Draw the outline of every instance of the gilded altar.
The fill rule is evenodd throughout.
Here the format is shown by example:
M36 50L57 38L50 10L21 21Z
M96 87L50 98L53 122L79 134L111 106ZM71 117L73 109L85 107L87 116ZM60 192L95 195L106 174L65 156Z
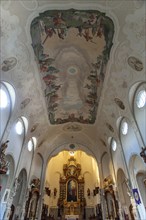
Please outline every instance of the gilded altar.
M73 201L71 202L64 201L64 214L67 215L79 215L80 213L80 201L74 202Z
M84 178L81 174L81 165L77 163L74 157L71 157L68 161L68 163L63 165L63 174L60 178L60 195L58 201L58 205L65 215L79 215L85 205L84 190Z

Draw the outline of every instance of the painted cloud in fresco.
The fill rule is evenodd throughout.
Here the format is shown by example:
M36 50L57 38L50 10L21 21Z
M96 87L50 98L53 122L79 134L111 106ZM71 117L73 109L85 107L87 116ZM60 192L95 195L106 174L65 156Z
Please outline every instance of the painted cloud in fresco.
M113 39L114 29L113 22L105 14L98 11L91 10L89 11L71 9L69 10L61 10L63 11L54 10L47 11L42 13L32 21L31 28L32 46L39 66L41 77L43 81L49 119L51 124L60 124L68 122L78 122L86 124L93 124L96 119L97 109L101 92L106 70L106 66L108 61Z

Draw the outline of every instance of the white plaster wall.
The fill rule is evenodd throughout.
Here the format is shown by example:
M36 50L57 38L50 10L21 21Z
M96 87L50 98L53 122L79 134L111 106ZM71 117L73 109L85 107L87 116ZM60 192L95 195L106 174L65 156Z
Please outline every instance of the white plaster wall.
M118 142L116 151L112 151L111 149L112 159L113 157L113 163L115 171L116 179L117 177L117 173L119 168L120 168L125 171L126 174L126 168L124 164L123 152L122 151L121 146Z
M20 135L17 134L15 130L15 122L12 127L8 136L9 143L8 144L8 148L6 150L6 154L8 154L13 155L13 157L16 165L18 162L19 158L23 143L24 135L24 133L23 133Z
M104 178L108 177L111 173L110 170L110 159L108 153L107 153L103 155L101 163L102 163L102 167L103 177Z
M139 156L140 151L140 147L138 141L138 140L133 129L133 128L129 122L128 125L128 131L127 135L125 135L121 134L121 139L122 145L124 152L127 163L128 166L130 159L130 158L132 155L133 154L138 154Z
M19 169L19 173L21 169L24 168L26 169L27 173L29 173L31 165L31 161L33 156L33 150L31 151L32 152L28 151L27 145L25 145L23 149L23 150L20 160Z
M41 178L42 168L42 160L38 154L37 153L34 157L32 164L31 175L32 176L34 176L40 179Z

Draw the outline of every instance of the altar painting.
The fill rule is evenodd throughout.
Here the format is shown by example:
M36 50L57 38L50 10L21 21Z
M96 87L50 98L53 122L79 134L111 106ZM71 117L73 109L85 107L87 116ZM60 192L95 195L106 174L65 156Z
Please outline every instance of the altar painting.
M74 180L72 179L68 181L67 186L67 202L72 202L70 201L76 202L77 200L77 182Z

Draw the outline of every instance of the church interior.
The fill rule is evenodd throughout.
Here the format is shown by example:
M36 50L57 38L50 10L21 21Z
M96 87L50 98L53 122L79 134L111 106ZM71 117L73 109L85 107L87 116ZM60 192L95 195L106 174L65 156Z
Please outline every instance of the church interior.
M114 220L146 220L146 53L146 1L142 0L32 0L1 0L0 5L1 28L0 39L1 58L0 63L0 206L0 220Z

